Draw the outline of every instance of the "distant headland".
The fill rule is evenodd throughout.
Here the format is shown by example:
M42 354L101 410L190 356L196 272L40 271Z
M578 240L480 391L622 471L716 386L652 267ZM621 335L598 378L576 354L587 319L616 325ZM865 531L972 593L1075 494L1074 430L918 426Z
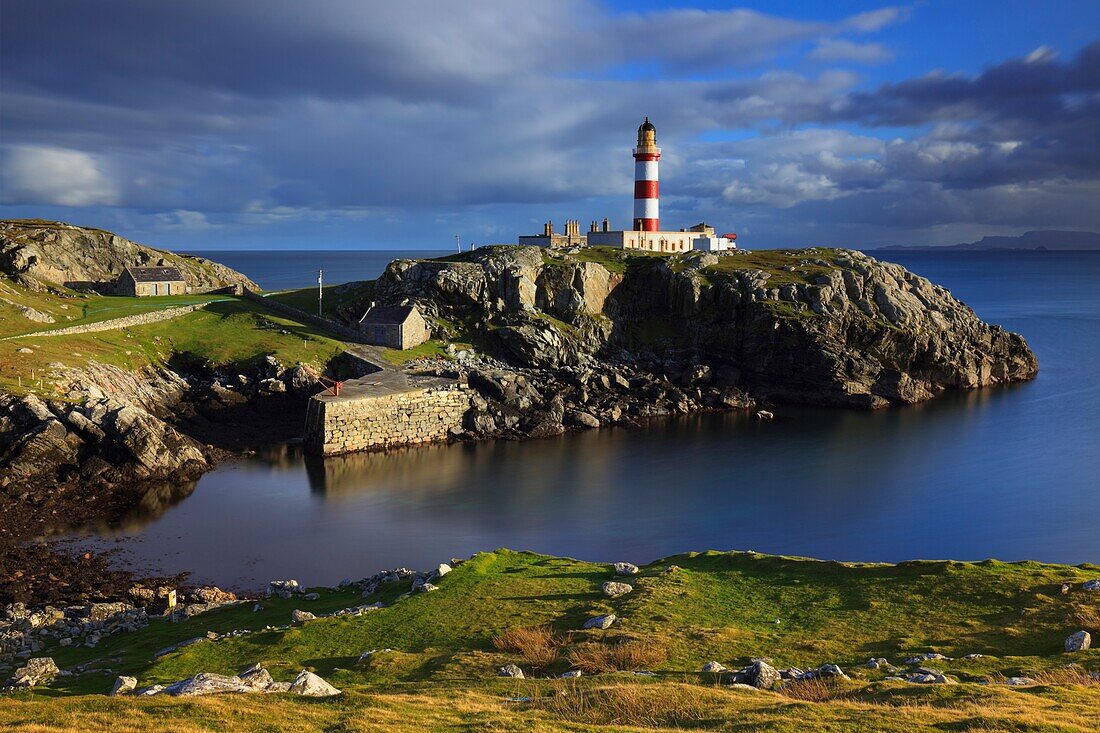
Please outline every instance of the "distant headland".
M952 245L891 245L875 248L876 252L887 251L1004 251L1008 250L1021 251L1100 251L1100 232L1061 230L1034 230L1019 236L986 236L977 241Z

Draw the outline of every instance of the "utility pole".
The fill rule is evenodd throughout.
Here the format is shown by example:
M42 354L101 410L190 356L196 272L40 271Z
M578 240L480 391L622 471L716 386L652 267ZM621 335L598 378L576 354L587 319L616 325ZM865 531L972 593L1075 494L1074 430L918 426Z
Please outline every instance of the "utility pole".
M460 240L460 236L459 234L455 234L456 245L458 253L462 253L461 245Z
M323 286L323 270L319 269L318 274L318 315L319 317L323 315L322 310Z

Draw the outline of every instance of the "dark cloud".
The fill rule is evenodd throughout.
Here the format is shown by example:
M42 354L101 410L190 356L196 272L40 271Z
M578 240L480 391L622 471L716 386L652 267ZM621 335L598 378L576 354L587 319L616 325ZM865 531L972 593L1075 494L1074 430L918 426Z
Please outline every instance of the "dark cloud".
M893 84L886 84L873 91L853 93L829 110L828 119L853 121L874 126L911 126L944 121L983 121L988 123L1027 124L1063 120L1066 116L1096 120L1096 96L1100 91L1100 42L1093 42L1084 48L1069 62L1058 62L1048 49L1041 48L1027 57L1003 62L974 77L937 73Z
M975 226L979 222L1100 226L1096 206L1073 207L1100 191L1100 42L1062 62L1046 48L971 76L936 73L864 90L852 66L889 60L893 50L869 35L910 17L910 8L888 7L833 22L798 20L746 10L676 10L616 15L593 0L366 3L355 0L241 2L114 0L79 4L58 0L8 0L0 32L0 203L10 207L77 207L166 231L351 219L387 231L431 221L464 222L487 237L506 238L543 218L629 216L631 135L642 113L657 120L665 152L662 173L668 217L749 223L762 232L894 230L900 235L932 225ZM801 58L800 71L770 69L776 57ZM879 128L909 131L889 140Z

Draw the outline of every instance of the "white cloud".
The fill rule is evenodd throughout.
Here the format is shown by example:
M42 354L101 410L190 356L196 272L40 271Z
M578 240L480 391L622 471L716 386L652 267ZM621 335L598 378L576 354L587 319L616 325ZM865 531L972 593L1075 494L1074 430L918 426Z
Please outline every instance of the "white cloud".
M3 168L4 198L12 202L69 206L84 206L116 203L118 199L117 187L100 168L96 158L84 152L56 147L25 145L12 148L7 153Z
M870 11L864 12L850 17L844 21L844 25L856 31L865 33L874 32L890 25L908 20L912 12L912 6L890 6Z
M1041 45L1028 54L1023 61L1030 64L1048 62L1055 59L1057 55L1055 51L1046 45Z
M860 43L838 38L827 38L821 40L808 54L809 58L817 61L832 62L840 62L847 61L865 64L877 64L892 60L894 55L886 46L880 43Z

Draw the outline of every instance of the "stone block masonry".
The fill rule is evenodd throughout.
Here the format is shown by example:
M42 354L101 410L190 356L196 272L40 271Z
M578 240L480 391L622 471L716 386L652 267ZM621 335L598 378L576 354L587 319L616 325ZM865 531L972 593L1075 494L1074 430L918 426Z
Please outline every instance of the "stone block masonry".
M374 450L434 442L447 439L453 429L461 428L465 414L470 407L472 393L468 387L453 381L438 380L428 385L401 390L381 389L376 391L364 390L355 394L342 394L338 397L328 394L315 395L309 402L306 420L305 447L308 452L323 455L334 455L366 450Z

